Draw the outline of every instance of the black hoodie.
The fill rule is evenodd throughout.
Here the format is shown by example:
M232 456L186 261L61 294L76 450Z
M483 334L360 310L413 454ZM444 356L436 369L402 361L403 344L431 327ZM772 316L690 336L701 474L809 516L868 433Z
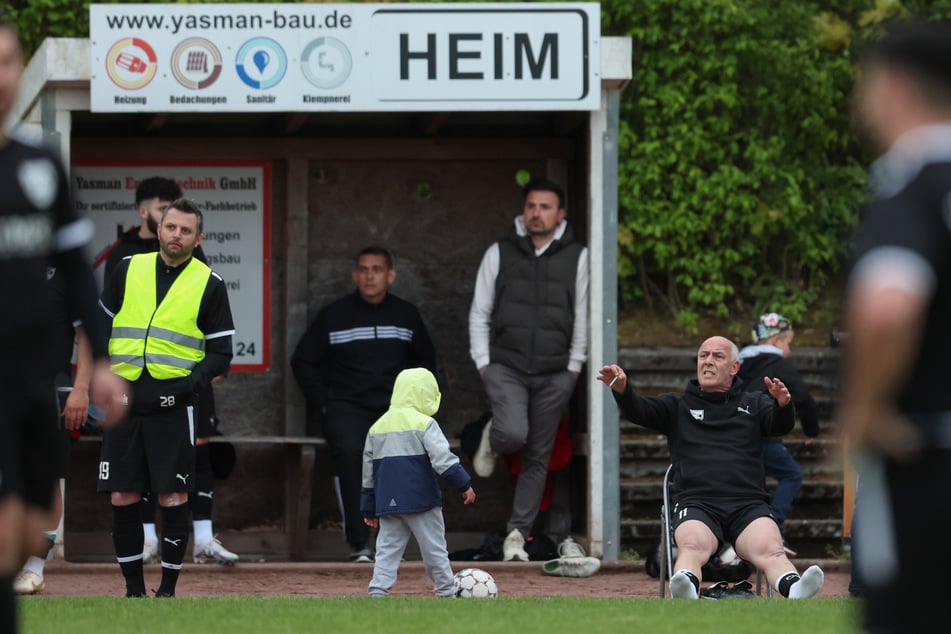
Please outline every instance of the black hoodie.
M622 394L611 391L624 416L630 421L666 435L678 486L675 500L682 505L692 501L714 503L718 499L726 501L751 500L768 501L762 457L762 442L765 437L785 434L794 427L795 413L793 403L781 408L769 394L743 392L743 381L736 378L728 392L702 392L695 378L688 384L684 394L671 393L653 397L643 397L634 392L629 383Z

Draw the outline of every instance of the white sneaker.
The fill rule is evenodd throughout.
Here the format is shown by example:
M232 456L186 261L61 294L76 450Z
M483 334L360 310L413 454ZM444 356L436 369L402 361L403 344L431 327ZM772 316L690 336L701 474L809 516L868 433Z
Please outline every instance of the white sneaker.
M503 561L521 561L525 562L529 561L529 557L524 548L525 540L521 533L518 529L513 529L506 537L503 543Z
M16 575L13 585L14 592L18 595L31 595L40 593L45 588L45 582L43 576L29 570L23 569Z
M558 550L560 557L545 562L542 567L544 573L555 576L582 577L591 576L599 571L601 563L597 558L586 556L584 549L569 536L559 544Z
M150 540L145 540L143 548L143 564L158 563L160 560L159 546L158 542Z
M568 536L558 545L558 553L562 558L575 557L585 557L586 555L585 551L578 543L574 541L572 537Z
M473 457L473 467L477 475L484 478L490 477L494 470L497 459L497 454L491 450L490 435L492 420L490 419L484 426L479 445Z
M544 573L555 576L576 577L588 577L593 575L599 571L601 563L597 558L585 556L571 556L569 557L563 557L545 562L542 567Z
M219 563L228 565L232 565L239 560L239 556L225 548L217 538L214 538L202 544L196 544L193 550L193 558L195 563Z

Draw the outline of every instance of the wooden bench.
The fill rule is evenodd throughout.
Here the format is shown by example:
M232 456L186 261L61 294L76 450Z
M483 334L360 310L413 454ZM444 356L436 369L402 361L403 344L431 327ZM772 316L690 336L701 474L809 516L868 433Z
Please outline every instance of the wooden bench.
M236 446L259 446L278 445L283 446L285 467L284 482L284 530L288 537L288 559L296 561L305 559L313 486L313 480L317 447L326 446L326 440L318 437L286 436L235 436L224 435L209 437L209 443L230 443ZM101 435L82 435L79 440L89 442L101 442Z

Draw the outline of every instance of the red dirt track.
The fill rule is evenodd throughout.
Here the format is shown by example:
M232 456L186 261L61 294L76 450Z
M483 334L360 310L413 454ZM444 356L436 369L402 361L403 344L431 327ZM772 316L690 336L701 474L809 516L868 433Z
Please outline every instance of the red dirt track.
M177 596L235 596L240 595L321 597L364 596L372 573L372 564L332 563L242 563L229 567L210 564L199 565L186 562L178 584ZM641 562L607 562L598 574L584 579L561 578L541 574L541 563L453 562L453 569L457 571L471 565L487 570L495 577L502 596L562 596L627 598L634 597L658 597L659 581L646 575ZM124 584L117 564L87 563L71 563L58 559L47 563L43 596L91 596L102 595L121 596L124 592ZM432 588L420 561L406 561L400 566L399 579L391 594L400 596L431 596ZM825 583L818 597L846 597L849 578L847 562L833 561L796 562L800 570L813 563L819 563L826 573ZM146 566L147 588L158 587L161 572L159 565Z

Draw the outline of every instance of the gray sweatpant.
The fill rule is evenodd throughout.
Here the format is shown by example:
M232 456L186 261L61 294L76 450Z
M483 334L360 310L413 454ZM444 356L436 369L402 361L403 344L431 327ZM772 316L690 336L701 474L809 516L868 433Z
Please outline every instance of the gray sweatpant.
M506 533L517 528L526 537L530 536L545 487L554 440L563 413L573 393L576 381L573 374L567 370L545 375L528 375L501 364L489 363L483 377L484 386L492 407L493 418L490 433L490 443L493 451L500 454L509 454L521 451L521 467L515 487L512 511L507 524Z
M397 570L411 535L415 536L423 558L425 572L434 583L435 594L440 597L452 597L454 588L453 577L446 544L444 520L441 507L437 507L421 513L383 516L379 517L379 531L377 536L375 562L373 576L368 588L368 596L386 596L397 581Z

